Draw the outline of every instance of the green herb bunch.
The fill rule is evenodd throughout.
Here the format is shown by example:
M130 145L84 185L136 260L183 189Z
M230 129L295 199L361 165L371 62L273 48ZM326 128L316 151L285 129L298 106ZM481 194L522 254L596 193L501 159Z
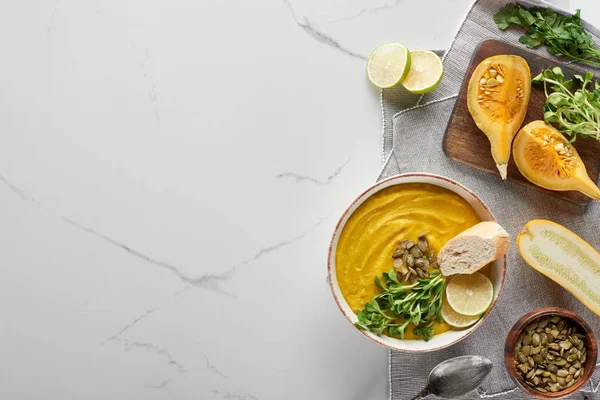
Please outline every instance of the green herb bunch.
M439 270L432 270L428 279L422 279L412 285L400 282L395 270L391 269L388 273L382 273L385 284L376 276L375 282L383 291L375 296L370 303L366 303L364 309L358 312L358 321L356 325L359 329L368 330L379 335L386 333L389 336L403 339L407 326L411 323L415 326L413 333L427 341L434 335L434 322L441 322L441 310L443 298L443 288L446 280Z
M560 131L572 137L571 142L575 141L578 136L585 138L590 136L600 141L600 83L597 79L592 85L593 75L590 71L584 77L575 74L572 80L566 80L560 67L545 70L533 79L533 82L543 84L546 97L546 102L544 108L544 120L548 123L554 123ZM579 90L571 91L575 81L580 84Z
M600 66L600 51L594 48L594 43L591 36L581 25L580 10L576 10L575 14L566 16L558 13L548 8L534 8L528 9L522 6L510 3L493 16L499 29L504 30L513 25L524 27L526 31L525 35L521 36L519 41L531 49L543 44L547 46L550 53L559 56L564 56L596 66Z

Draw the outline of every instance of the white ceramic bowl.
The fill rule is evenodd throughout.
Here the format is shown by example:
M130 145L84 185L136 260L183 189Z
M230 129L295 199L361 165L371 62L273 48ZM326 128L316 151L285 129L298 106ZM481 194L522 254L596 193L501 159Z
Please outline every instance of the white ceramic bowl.
M379 182L372 186L360 195L347 207L336 225L329 249L328 266L328 277L335 300L341 311L353 326L358 319L355 313L349 307L340 290L336 274L336 250L341 233L347 221L355 210L369 197L381 190L394 185L409 183L427 183L447 189L459 195L467 201L483 221L496 221L491 211L478 196L466 187L451 179L437 175L425 173L410 173L392 177ZM481 319L475 325L463 330L452 330L436 335L428 341L420 340L403 340L389 337L384 335L380 336L354 328L375 342L391 349L407 352L426 352L439 350L459 342L477 329L486 319L495 305L503 287L506 273L506 256L492 263L490 276L494 289L494 298L491 306Z

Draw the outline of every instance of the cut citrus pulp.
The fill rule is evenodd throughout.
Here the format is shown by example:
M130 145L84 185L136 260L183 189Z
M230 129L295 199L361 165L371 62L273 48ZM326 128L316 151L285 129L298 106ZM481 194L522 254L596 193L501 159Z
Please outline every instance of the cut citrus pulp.
M402 83L406 90L412 93L419 94L430 92L437 87L443 77L444 69L442 61L435 53L428 50L414 50L410 52L410 68Z
M467 316L478 316L483 313L488 309L492 302L494 294L493 286L490 280L484 275L478 272L467 275L455 275L449 282L446 288L446 299L450 306L458 313Z
M476 322L482 317L480 315L474 316L466 316L458 313L449 305L447 301L444 301L442 305L441 315L444 321L450 325L456 328L465 328L471 326Z
M600 316L600 254L591 246L576 234L559 224L546 220L532 220L526 224L519 234L517 241L517 246L521 255L530 266L556 282L572 294L594 313Z
M403 45L399 43L386 43L376 48L370 55L367 64L367 71L369 79L373 84L381 88L389 88L395 86L403 80L408 73L411 63L411 58L408 49Z

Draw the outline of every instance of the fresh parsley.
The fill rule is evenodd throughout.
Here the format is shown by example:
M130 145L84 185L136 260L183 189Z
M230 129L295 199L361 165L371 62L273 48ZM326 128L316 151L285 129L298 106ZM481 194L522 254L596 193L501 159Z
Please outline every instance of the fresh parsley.
M441 322L441 309L443 298L443 289L445 282L444 276L437 270L431 271L428 279L422 279L412 285L400 282L396 270L392 269L387 273L382 273L384 284L379 277L374 278L376 285L381 288L382 292L378 294L358 312L356 326L364 330L368 330L378 335L385 334L392 337L404 338L406 328L411 323L415 326L413 333L427 341L434 335L434 322Z
M554 123L560 131L572 137L571 142L575 141L578 137L592 137L600 141L600 83L597 79L592 86L593 75L590 71L584 77L580 75L574 75L573 79L566 80L560 67L545 70L533 79L534 83L543 84L546 97L546 102L544 108L544 120L548 123ZM575 80L580 86L576 91L572 91Z
M543 44L547 46L550 53L559 56L563 56L600 67L600 51L595 48L591 35L581 26L580 9L572 15L562 15L548 8L528 8L512 3L507 5L497 13L493 17L499 29L504 30L514 25L525 28L526 33L518 40L529 48L534 48Z

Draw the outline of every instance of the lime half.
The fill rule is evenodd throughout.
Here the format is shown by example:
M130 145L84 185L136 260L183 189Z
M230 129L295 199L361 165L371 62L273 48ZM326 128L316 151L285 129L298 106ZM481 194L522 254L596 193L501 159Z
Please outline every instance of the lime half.
M410 53L406 47L399 43L385 43L374 50L370 55L368 60L367 69L369 80L375 85L381 88L389 88L394 86L401 82L405 77L410 69L411 61Z
M449 282L446 288L446 299L450 306L458 313L467 316L477 316L483 313L488 309L492 302L494 294L493 286L490 280L484 275L478 272L467 275L455 275Z
M411 93L420 94L429 92L436 88L440 82L443 76L444 70L443 64L440 58L433 52L426 50L414 50L410 52L411 65L408 73L401 84Z
M442 305L441 314L444 321L450 325L456 328L466 328L472 325L478 321L481 317L480 315L474 316L466 316L458 313L449 305L447 301L444 301Z

